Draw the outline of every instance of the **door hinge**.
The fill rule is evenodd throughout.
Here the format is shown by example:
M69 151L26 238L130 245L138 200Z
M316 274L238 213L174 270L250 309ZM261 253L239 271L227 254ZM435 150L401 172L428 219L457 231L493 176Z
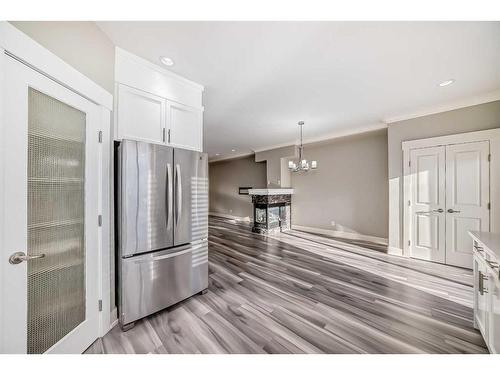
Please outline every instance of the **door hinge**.
M100 311L101 313L103 306L102 300L99 300L98 303L98 311Z
M411 167L411 161L409 161L408 164L409 167Z
M492 203L488 202L487 207L488 210L492 209L491 208L491 204Z
M102 131L98 131L98 142L101 143L102 143L102 138L103 136Z
M98 215L98 226L101 227L102 225L102 215Z
M411 244L411 241L409 239L408 241L408 246L412 245Z
M168 143L172 142L171 141L171 129L168 129Z
M491 162L491 154L488 154L488 162Z
M408 200L408 206L411 206L411 202L412 201Z

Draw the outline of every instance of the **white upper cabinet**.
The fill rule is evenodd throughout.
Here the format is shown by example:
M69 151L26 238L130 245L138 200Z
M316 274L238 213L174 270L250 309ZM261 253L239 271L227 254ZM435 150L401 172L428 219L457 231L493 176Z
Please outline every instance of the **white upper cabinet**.
M202 98L203 86L184 78L121 49L116 48L115 75L116 86L115 109L115 140L132 139L157 143L162 143L191 150L202 151L203 145L203 113Z
M117 114L116 139L132 139L150 142L164 142L165 117L166 101L165 99L143 91L119 84L117 90L118 94L117 103Z
M167 127L169 135L168 140L172 146L200 151L202 150L202 130L203 132L202 123L203 119L201 110L170 101L167 101Z

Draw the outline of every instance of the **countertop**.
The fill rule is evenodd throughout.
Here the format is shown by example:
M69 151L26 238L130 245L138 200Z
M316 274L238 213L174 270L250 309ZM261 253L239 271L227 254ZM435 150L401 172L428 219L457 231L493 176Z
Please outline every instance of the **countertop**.
M472 237L472 238L481 243L486 247L493 253L494 253L500 262L500 233L487 232L475 231L469 231L469 233Z
M273 189L248 189L249 195L290 195L294 193L294 189L290 188L275 188Z

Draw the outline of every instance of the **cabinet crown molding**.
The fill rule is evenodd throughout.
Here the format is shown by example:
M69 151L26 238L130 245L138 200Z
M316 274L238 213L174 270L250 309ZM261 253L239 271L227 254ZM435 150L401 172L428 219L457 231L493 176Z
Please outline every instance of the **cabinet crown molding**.
M165 69L142 58L120 48L116 47L115 56L115 81L173 101L193 107L202 108L202 94L204 90L203 86Z

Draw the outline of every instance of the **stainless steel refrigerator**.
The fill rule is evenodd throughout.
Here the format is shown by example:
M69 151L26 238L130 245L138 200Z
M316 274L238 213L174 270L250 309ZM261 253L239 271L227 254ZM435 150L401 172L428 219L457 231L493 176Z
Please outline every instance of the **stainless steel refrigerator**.
M208 169L207 154L155 144L129 140L123 140L118 147L117 184L117 195L118 299L119 321L123 330L129 328L134 321L174 304L208 288Z

